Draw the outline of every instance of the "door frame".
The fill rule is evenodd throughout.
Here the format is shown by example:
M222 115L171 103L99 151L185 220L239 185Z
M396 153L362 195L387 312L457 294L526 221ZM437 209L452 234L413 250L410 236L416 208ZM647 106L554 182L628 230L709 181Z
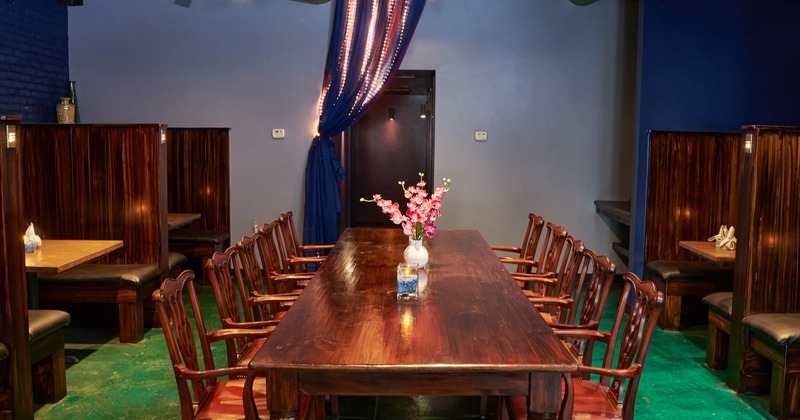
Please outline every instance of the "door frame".
M380 95L407 94L409 78L428 77L430 83L426 87L428 99L426 139L427 145L427 160L425 166L425 178L432 186L435 179L435 169L434 160L435 144L436 74L435 70L399 70L391 83L382 89ZM345 179L339 183L339 191L341 207L338 220L340 234L347 227L349 227L351 194L348 179L351 164L349 144L353 135L351 126L339 135L336 139L337 153L345 173Z

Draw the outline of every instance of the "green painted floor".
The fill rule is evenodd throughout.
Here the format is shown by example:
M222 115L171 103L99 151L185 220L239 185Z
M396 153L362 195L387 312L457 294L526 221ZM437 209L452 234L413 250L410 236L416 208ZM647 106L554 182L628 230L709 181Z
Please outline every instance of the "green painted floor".
M79 361L67 367L68 396L58 403L39 407L35 414L36 419L165 419L180 417L176 386L162 332L157 329L147 331L144 340L136 344L119 344L113 329L69 327L67 333L67 354L77 357ZM754 419L771 418L755 400L740 398L723 383L723 373L708 370L704 365L706 333L703 325L676 332L656 331L646 363L637 399L636 419ZM409 398L384 397L374 398L340 397L341 419L419 419L478 418L478 398L417 397ZM204 309L204 318L209 329L219 327L219 320L210 286L197 287ZM611 322L612 311L617 309L612 297L608 303L603 325ZM217 365L224 363L224 347L215 348Z

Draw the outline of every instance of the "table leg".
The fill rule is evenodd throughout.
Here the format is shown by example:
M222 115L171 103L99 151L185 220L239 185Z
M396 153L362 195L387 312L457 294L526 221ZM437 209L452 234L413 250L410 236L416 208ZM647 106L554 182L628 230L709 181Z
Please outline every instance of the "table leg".
M557 419L561 410L562 400L561 385L562 373L556 372L538 372L530 374L530 388L529 392L530 398L529 412L528 419Z
M28 309L39 309L38 284L38 277L37 273L33 272L27 272L26 275L27 281L28 305Z
M268 382L267 387L267 391L270 413L270 418L274 420L294 420L299 419L299 397L298 378L296 373L290 372L270 372L267 377Z

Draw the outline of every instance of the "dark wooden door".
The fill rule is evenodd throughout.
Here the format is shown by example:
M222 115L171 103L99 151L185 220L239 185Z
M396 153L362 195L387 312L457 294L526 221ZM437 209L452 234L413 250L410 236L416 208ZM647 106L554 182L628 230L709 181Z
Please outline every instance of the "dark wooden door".
M398 181L405 181L407 186L417 184L420 173L424 173L426 181L433 182L433 72L401 72L395 80L376 101L369 110L350 130L344 143L346 151L344 155L346 162L345 216L346 226L393 226L388 216L382 213L376 204L360 202L361 198L371 199L374 194L380 194L385 198L400 203L400 209L404 212L406 201ZM425 118L420 117L424 112Z

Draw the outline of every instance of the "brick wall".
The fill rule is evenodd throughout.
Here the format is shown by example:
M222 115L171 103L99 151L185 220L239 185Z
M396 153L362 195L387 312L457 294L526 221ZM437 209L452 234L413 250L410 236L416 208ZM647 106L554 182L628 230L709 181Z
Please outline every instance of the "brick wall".
M64 96L69 77L67 8L58 0L0 0L0 115L21 115L24 122L37 122L42 123L55 122L55 107L60 97Z

